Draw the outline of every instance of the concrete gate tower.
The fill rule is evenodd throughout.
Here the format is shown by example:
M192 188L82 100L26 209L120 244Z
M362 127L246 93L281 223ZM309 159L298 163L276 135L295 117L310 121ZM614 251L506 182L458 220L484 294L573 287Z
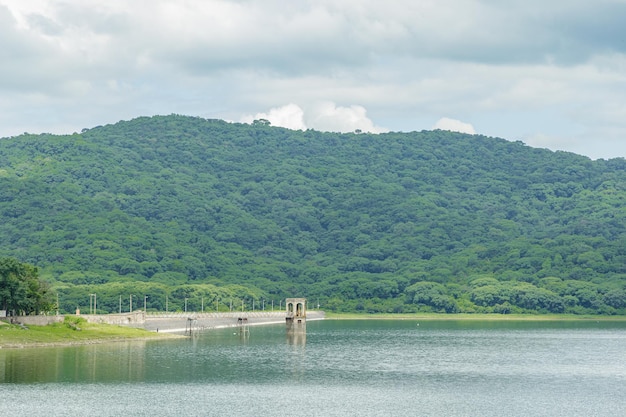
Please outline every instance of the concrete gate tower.
M285 303L286 307L286 323L288 331L304 330L305 332L306 326L306 298L287 298Z

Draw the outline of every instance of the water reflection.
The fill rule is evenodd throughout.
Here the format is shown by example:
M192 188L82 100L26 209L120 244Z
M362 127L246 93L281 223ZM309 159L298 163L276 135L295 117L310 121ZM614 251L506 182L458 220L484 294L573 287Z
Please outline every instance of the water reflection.
M126 381L130 382L141 381L145 379L145 341L139 341L130 343L100 344L88 345L73 347L63 347L9 350L4 351L0 358L0 382L29 383L54 381L59 382L99 382Z
M306 346L306 329L299 331L287 331L286 336L288 345L302 346Z

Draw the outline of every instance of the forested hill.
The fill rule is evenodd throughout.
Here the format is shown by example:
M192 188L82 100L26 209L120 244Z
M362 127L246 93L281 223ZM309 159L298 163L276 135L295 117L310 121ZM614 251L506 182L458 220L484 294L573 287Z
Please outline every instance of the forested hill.
M115 312L133 294L150 309L165 309L167 294L170 310L181 309L185 298L189 309L226 308L226 304L255 301L256 309L287 296L303 296L329 310L381 312L439 311L452 312L521 312L626 313L626 162L623 158L595 161L574 154L533 148L496 138L439 131L378 134L341 134L290 130L269 126L262 120L250 125L172 115L137 119L89 129L74 135L27 134L0 140L0 257L11 257L38 267L41 275L59 292L62 310L86 309L92 293L98 293L98 309Z

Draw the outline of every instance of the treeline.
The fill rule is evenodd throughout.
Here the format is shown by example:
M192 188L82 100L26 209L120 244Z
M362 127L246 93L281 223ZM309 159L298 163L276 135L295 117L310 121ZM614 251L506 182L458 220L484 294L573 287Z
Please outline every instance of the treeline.
M28 134L0 140L0 256L13 257L36 266L59 294L62 311L87 308L90 294L98 293L98 309L115 312L133 296L149 309L184 308L202 309L202 302L256 304L301 295L329 310L380 312L548 312L621 314L626 313L626 162L623 158L593 161L583 156L534 148L496 138L439 131L371 135L293 131L258 123L249 125L171 115L140 119L89 129L73 135Z

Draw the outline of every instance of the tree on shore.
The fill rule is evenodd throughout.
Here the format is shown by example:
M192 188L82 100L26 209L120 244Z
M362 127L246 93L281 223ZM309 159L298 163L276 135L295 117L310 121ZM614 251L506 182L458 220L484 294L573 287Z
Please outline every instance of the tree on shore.
M17 315L21 314L28 315L44 313L51 311L54 307L49 286L43 281L39 279L37 267L21 262L13 258L0 258L0 310L4 310L11 315Z

